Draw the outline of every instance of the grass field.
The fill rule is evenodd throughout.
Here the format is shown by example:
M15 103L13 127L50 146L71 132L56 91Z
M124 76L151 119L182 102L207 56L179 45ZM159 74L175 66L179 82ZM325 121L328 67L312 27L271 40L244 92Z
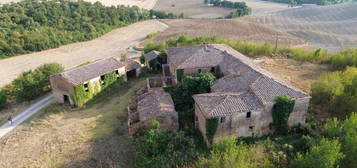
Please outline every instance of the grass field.
M264 42L268 43L275 44L277 36L278 38L278 45L293 46L298 46L306 44L304 41L300 39L286 33L262 26L258 24L251 23L246 21L233 19L175 19L171 20L161 20L170 27L153 38L154 41L162 41L167 39L171 37L176 37L181 35L185 35L190 37L209 36L216 36L220 38L234 40L240 40L252 42Z
M0 167L4 168L27 167L44 167L42 168L54 167L132 167L132 150L130 137L127 134L127 116L126 107L134 100L136 91L140 88L145 86L146 79L142 78L133 80L123 85L117 85L103 92L91 102L84 109L71 109L66 106L58 104L51 105L39 113L31 119L0 140Z
M280 11L261 16L250 16L243 18L255 23L259 23L284 31L301 38L309 42L309 48L325 48L331 50L337 50L349 46L357 46L357 4L339 4L337 5L325 6L309 5L298 8Z

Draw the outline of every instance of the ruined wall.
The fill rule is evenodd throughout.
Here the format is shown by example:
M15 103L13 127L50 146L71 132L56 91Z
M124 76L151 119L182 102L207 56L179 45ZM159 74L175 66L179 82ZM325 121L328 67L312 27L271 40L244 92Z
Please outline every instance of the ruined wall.
M70 83L60 75L52 75L54 76L50 76L50 82L52 90L52 93L56 101L60 103L64 103L64 95L67 95L69 98L70 104L72 105L74 104L74 100L72 100L71 95L73 95L74 91L73 85Z
M292 126L300 124L305 124L306 120L306 117L309 105L310 98L302 98L300 99L296 99L295 101L295 105L293 111L290 115L288 122L289 126Z

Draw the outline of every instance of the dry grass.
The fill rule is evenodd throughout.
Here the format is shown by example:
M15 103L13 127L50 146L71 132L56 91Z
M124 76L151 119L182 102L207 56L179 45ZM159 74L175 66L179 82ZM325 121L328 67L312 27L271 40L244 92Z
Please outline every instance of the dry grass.
M281 79L302 90L305 92L310 93L311 91L311 85L314 81L318 79L321 74L333 71L330 67L326 65L316 64L306 62L302 62L291 59L285 58L263 58L259 59L261 67L271 72Z
M84 109L71 109L66 106L55 104L51 105L35 116L32 117L31 121L21 125L12 132L0 140L0 167L8 168L19 167L103 167L132 167L132 151L130 138L127 134L127 117L126 108L134 98L136 89L137 90L145 85L145 80L141 78L129 82L124 85L106 92L99 96Z
M215 36L226 39L235 40L239 39L240 40L254 42L265 42L275 44L276 39L277 35L279 40L278 43L280 45L295 46L304 44L304 41L298 38L292 36L288 34L256 24L240 20L232 19L175 19L171 20L161 20L170 27L155 37L152 41L162 41L167 39L171 37L176 37L181 35L185 35L190 37L209 36Z
M244 17L245 19L256 23L260 23L289 33L305 40L310 43L309 48L325 48L331 50L338 50L347 46L357 46L357 11L357 4L347 4L342 4L326 6L322 6L310 5L299 8L284 10L265 15Z

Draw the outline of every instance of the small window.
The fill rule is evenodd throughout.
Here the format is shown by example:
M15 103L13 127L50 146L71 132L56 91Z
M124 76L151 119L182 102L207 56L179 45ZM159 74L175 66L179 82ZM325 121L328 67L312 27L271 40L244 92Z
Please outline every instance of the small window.
M116 70L115 72L118 76L119 74L119 70Z
M198 69L198 73L201 73L202 71L202 69Z
M225 117L221 117L220 119L220 123L224 123L226 118Z
M251 118L251 112L247 112L246 117L247 118Z
M215 67L211 67L210 71L211 73L215 73Z

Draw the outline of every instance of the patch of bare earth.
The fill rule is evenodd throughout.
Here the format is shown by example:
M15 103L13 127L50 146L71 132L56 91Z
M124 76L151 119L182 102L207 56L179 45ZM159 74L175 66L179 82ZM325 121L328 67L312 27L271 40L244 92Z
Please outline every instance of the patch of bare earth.
M300 39L283 32L282 32L256 24L241 20L233 19L174 19L170 20L161 20L170 27L165 30L155 37L152 41L162 41L167 39L171 37L176 37L181 35L185 35L190 37L209 36L215 36L226 39L235 40L239 39L240 40L252 42L264 42L268 43L275 44L277 37L278 39L278 45L295 46L304 44L304 41Z
M330 72L333 70L329 66L325 65L306 62L297 61L292 59L284 58L260 58L260 63L261 67L271 72L281 79L307 93L311 93L311 85L314 81L318 79L320 75L324 73Z
M52 167L126 167L133 167L131 142L130 138L127 134L127 116L126 107L134 100L135 92L141 87L145 86L145 78L139 78L102 94L84 109L71 109L66 106L58 104L51 105L45 109L36 116L33 116L31 121L21 125L12 132L0 139L0 167L5 168L30 167L41 167L45 168Z

